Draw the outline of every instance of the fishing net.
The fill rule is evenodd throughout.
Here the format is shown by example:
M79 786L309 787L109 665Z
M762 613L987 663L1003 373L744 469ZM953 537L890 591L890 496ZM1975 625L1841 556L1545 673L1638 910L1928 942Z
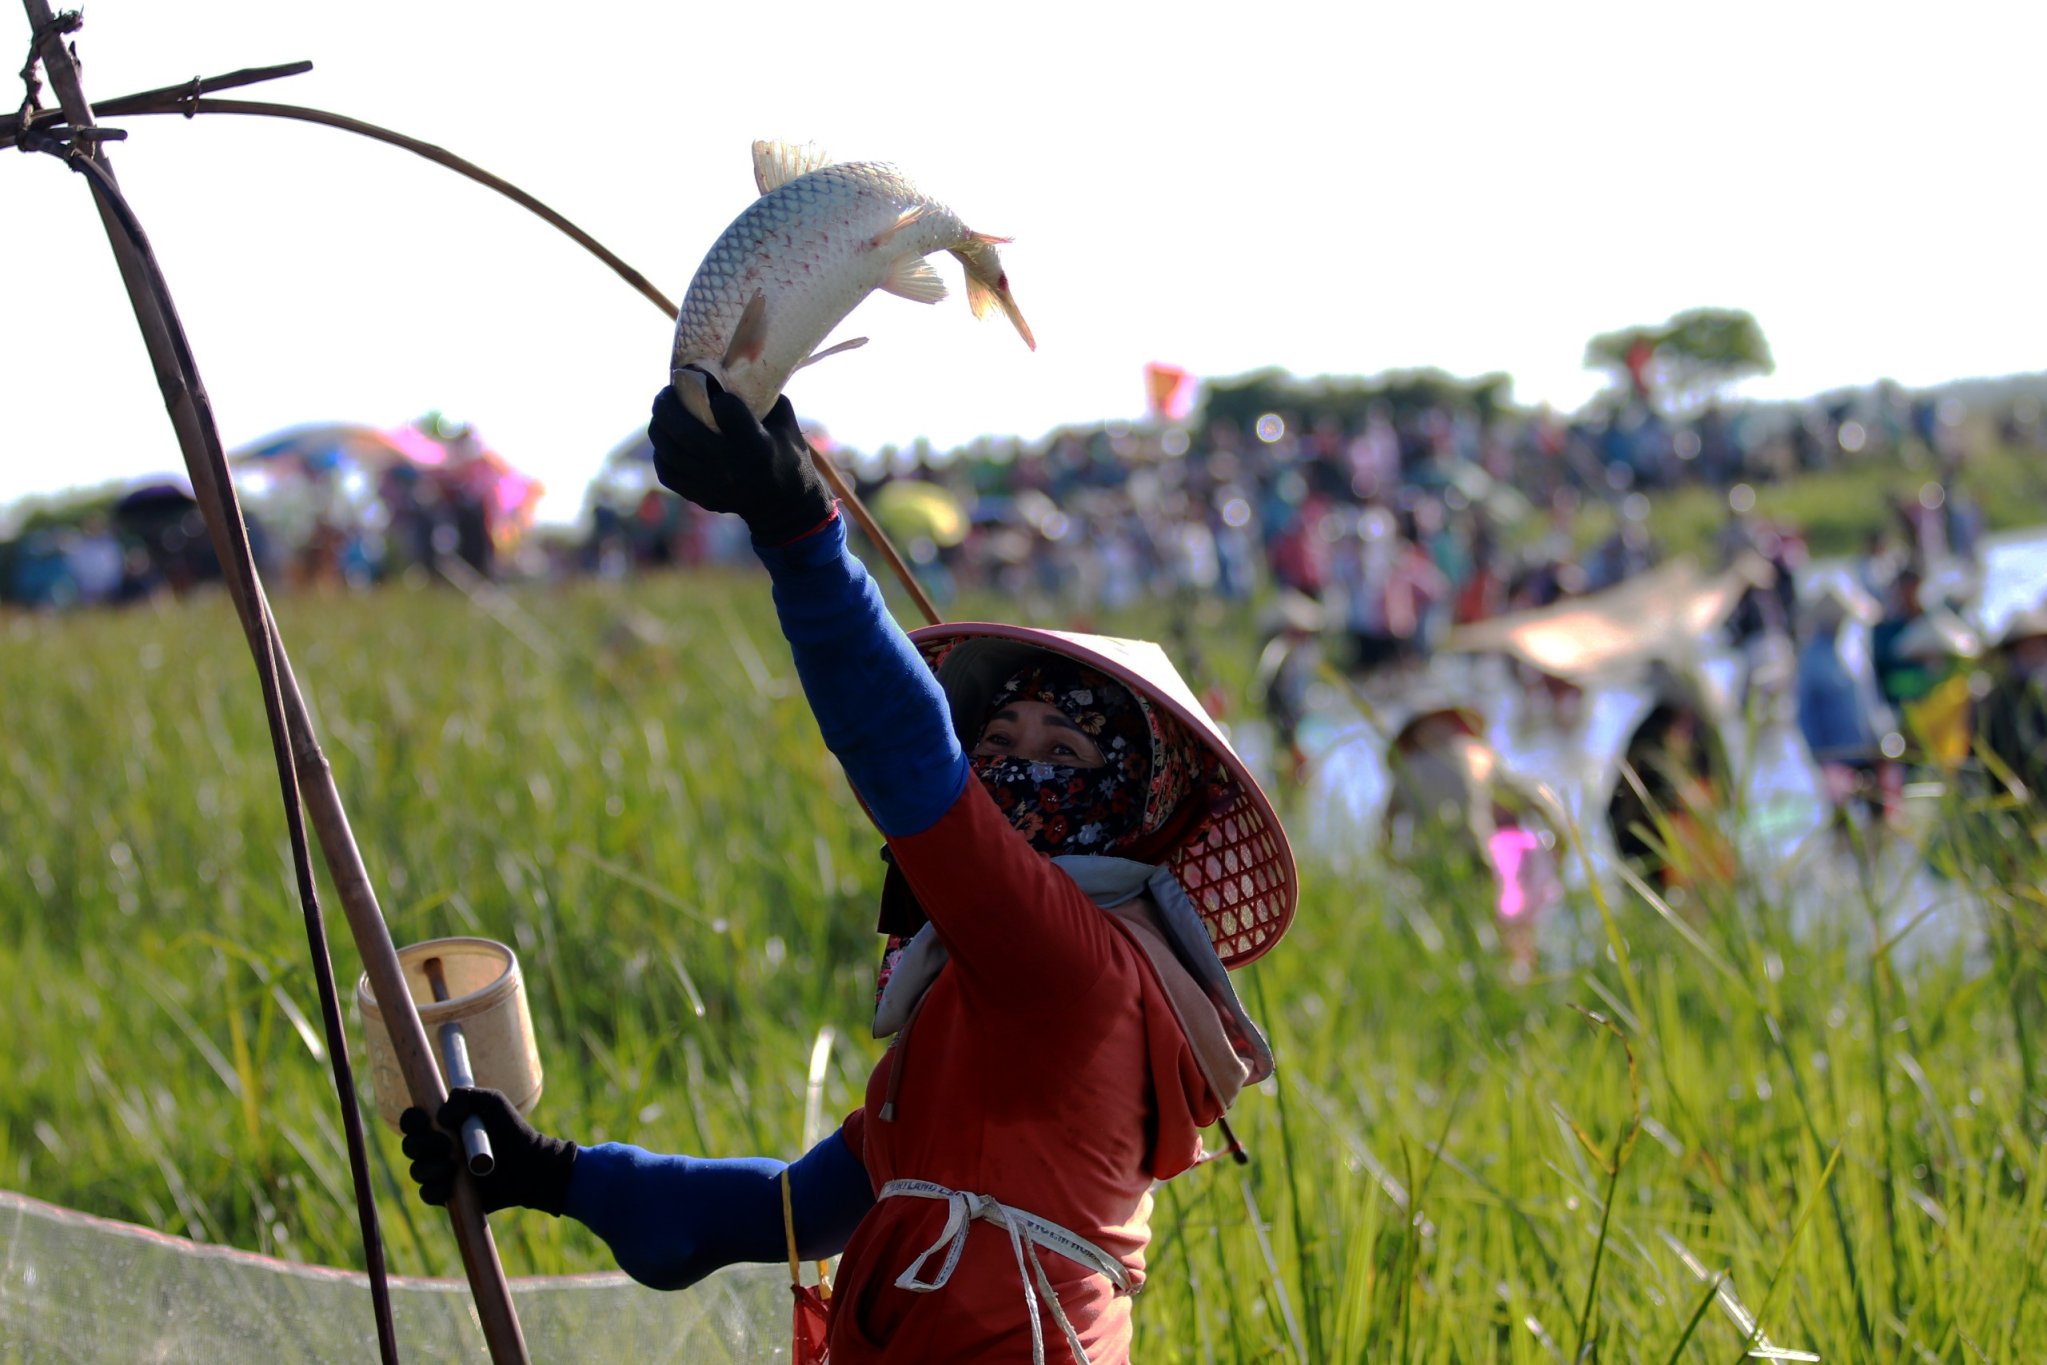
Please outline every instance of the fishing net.
M378 1349L366 1277L358 1272L303 1265L192 1242L0 1191L0 1365L36 1362L102 1362L211 1365L242 1362L374 1362ZM533 1361L744 1362L788 1359L790 1295L787 1267L764 1265L727 1268L685 1292L657 1293L616 1274L512 1279L511 1290ZM407 1362L487 1362L489 1358L464 1280L391 1277L391 1298L401 1352Z

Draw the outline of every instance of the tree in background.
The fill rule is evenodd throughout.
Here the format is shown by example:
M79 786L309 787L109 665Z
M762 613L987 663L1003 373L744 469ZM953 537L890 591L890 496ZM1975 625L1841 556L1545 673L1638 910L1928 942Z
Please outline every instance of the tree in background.
M1659 326L1636 326L1594 336L1587 344L1585 366L1609 372L1634 398L1668 416L1686 415L1705 406L1722 386L1748 375L1772 373L1775 365L1762 330L1751 313L1735 309L1701 308L1680 313Z
M1327 417L1352 430L1360 426L1372 406L1382 402L1399 418L1433 409L1455 410L1469 408L1488 422L1509 406L1512 378L1500 372L1464 380L1433 369L1392 372L1374 377L1322 376L1303 380L1275 367L1236 377L1209 380L1202 386L1202 422L1222 422L1250 432L1261 413L1295 413L1308 420Z

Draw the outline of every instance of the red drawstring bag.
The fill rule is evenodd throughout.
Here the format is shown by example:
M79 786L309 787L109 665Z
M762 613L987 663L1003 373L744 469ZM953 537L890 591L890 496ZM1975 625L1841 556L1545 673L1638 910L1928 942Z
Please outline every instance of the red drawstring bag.
M829 1365L830 1286L826 1262L819 1261L819 1284L807 1287L801 1283L789 1179L786 1166L780 1179L785 1231L789 1257L793 1303L792 1365Z
M829 1365L829 1303L819 1287L791 1284L794 1299L792 1365Z

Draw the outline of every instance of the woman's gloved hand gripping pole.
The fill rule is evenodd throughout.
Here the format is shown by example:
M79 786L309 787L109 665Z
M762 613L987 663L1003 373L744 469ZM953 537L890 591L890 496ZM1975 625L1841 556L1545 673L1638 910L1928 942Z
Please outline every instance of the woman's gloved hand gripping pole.
M517 1206L575 1218L606 1241L621 1268L641 1283L660 1289L680 1289L731 1263L781 1261L787 1256L779 1181L786 1163L768 1158L708 1159L651 1153L630 1144L609 1143L588 1147L543 1135L531 1127L500 1091L457 1087L440 1109L435 1127L417 1107L401 1115L404 1153L423 1202L446 1204L461 1154L450 1134L471 1116L481 1118L493 1144L497 1167L487 1176L473 1177L486 1213ZM838 1254L874 1200L865 1170L836 1131L788 1167L799 1254L807 1260Z

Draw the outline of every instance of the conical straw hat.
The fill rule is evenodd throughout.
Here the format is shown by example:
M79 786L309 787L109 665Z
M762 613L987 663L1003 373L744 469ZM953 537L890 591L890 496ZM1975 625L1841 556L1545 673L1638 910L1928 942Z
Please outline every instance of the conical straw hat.
M1972 631L1951 613L1936 608L1914 620L1901 631L1892 647L1897 657L1936 660L1949 658L1974 659L1981 651L1981 643Z
M1184 799L1207 804L1181 846L1164 858L1203 920L1219 959L1232 970L1268 952L1289 927L1298 899L1298 875L1290 845L1270 801L1160 646L1151 642L987 623L964 622L927 626L909 633L946 692L962 744L972 747L988 700L1035 653L1045 650L1094 668L1123 684L1187 730L1213 761L1206 780Z
M2047 601L2043 601L2011 615L1999 636L1998 646L2003 649L2027 638L2047 637Z

